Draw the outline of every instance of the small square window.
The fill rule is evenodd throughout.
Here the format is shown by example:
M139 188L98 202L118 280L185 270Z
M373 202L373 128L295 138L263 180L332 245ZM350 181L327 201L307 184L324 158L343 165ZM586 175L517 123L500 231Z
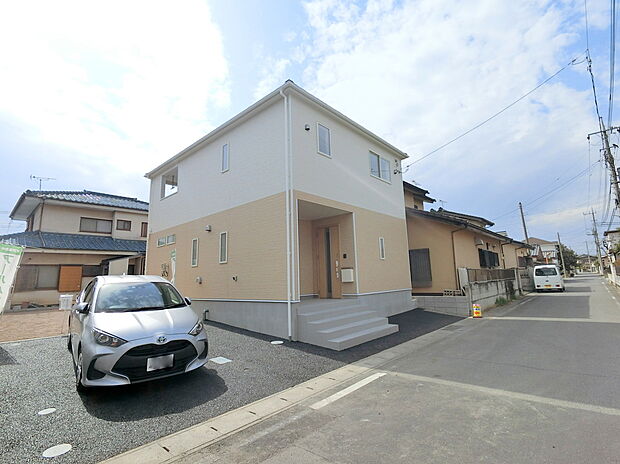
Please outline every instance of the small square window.
M219 248L220 246L219 255L219 263L227 263L227 232L220 233Z
M171 234L166 237L166 245L168 245L176 243L176 236L175 234Z
M369 153L370 169L370 174L375 177L382 179L388 182L391 182L391 174L390 161L372 152Z
M173 194L178 192L178 168L176 167L162 176L161 187L161 199L165 198Z
M158 237L157 246L160 247L165 246L166 244L166 237L160 237L159 239Z
M221 168L221 173L225 172L229 170L229 145L225 143L222 147Z
M318 137L318 152L331 158L331 146L330 133L330 129L318 123L318 131L317 129Z
M131 231L131 221L125 220L117 220L116 230L127 231Z

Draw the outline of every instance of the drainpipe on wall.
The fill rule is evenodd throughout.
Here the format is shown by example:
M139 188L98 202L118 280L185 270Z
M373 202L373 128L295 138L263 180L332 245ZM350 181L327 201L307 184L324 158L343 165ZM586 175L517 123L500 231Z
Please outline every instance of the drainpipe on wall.
M456 261L455 247L454 238L454 234L459 231L467 229L467 228L466 224L460 228L452 231L451 232L451 239L452 249L453 261L453 265L455 276L455 285L459 287L459 289L461 288L458 275L458 271Z
M291 194L290 189L290 168L289 163L290 159L290 147L289 143L290 137L289 112L289 97L280 89L279 93L283 97L284 105L284 150L285 182L285 189L286 233L286 242L287 288L287 315L288 339L292 341L292 300L291 296L292 284L291 272L292 274L292 254L291 250L292 246L291 239L291 209L290 198Z

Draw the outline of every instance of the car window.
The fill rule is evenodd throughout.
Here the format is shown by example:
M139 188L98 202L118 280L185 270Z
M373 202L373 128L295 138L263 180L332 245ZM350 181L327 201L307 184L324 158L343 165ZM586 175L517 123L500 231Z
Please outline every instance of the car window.
M535 275L538 276L553 276L557 275L557 271L556 268L539 268L535 269Z
M95 281L93 279L87 286L83 292L80 297L80 302L84 302L91 303L93 294L94 286Z
M184 306L185 302L179 293L172 285L162 282L124 282L105 284L99 288L95 306L95 312L115 312L164 309L173 307Z

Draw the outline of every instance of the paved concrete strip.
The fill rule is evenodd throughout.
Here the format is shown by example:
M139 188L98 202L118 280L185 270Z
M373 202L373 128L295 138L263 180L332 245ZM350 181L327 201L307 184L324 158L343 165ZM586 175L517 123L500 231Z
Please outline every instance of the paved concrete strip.
M574 409L602 414L614 416L620 416L620 409L598 406L590 404L569 401L503 390L485 387L469 384L448 380L410 374L395 372L388 372L392 375L424 383L424 382L453 387L496 396L501 396L514 399L538 403L564 408Z
M324 391L340 385L356 377L369 372L371 368L362 365L350 364L283 391L178 432L106 460L105 464L132 464L138 462L160 463L171 462L188 453L194 452L232 434L242 430ZM385 358L378 358L374 363L385 362Z
M486 317L483 319L492 320L501 320L524 321L529 321L552 322L578 322L601 323L620 323L620 321L601 320L597 320L588 318L563 318L541 317L515 317L502 316L498 317Z
M377 379L385 375L385 373L376 373L328 397L322 400L311 405L310 408L317 410L322 408L327 405L359 389Z

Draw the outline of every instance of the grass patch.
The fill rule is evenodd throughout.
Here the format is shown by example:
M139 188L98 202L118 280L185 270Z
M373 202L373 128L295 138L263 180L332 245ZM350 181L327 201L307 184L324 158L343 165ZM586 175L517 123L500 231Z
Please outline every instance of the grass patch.
M501 297L501 296L496 298L495 303L498 306L502 306L508 303L508 301L505 297Z

